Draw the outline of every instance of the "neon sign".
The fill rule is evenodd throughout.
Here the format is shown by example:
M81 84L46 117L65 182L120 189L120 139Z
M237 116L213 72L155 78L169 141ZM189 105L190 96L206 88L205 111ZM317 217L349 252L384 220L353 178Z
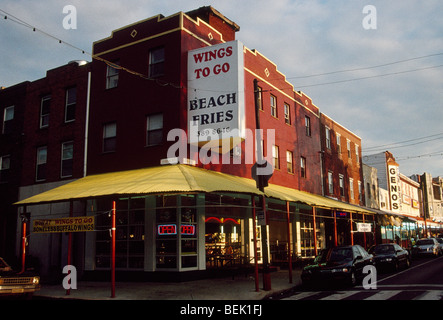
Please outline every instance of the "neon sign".
M164 225L158 225L157 231L159 236L160 235L176 235L177 233L177 225L175 224L168 224ZM182 236L183 235L194 235L195 233L195 226L193 225L181 225L180 231Z
M158 225L158 235L176 235L177 233L177 228L175 224L169 224L167 225Z

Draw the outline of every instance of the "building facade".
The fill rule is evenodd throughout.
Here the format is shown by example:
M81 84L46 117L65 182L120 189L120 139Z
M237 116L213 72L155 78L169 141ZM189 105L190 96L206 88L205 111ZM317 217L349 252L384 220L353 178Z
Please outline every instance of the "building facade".
M116 212L116 268L122 272L140 272L151 275L198 272L251 264L254 259L262 263L266 257L274 264L289 263L289 258L311 258L321 249L331 245L358 243L367 247L374 242L370 233L358 232L358 223L375 223L373 212L360 207L364 202L360 138L320 112L307 95L294 89L274 63L255 50L249 49L235 38L240 27L210 6L185 13L181 12L167 17L159 15L113 31L111 36L93 43L94 60L90 64L74 63L47 72L46 78L30 83L26 95L26 114L23 119L25 141L19 196L19 213L30 213L30 223L65 217L94 217L94 232L75 233L71 242L66 233L31 233L27 252L40 260L42 274L49 276L66 264L70 242L73 249L71 260L81 275L107 273L111 266L110 212ZM161 164L171 165L171 159L192 165L192 172L216 178L210 171L234 182L214 191L183 191L168 179L176 176L161 175ZM273 169L265 206L257 192L233 192L236 181L250 185L256 152L260 148ZM203 125L230 123L221 129L231 130L232 119L238 119L238 135L229 138L228 152L215 152L213 143L224 139L216 129L214 139L194 142L189 124L191 119L202 125L197 134L203 137ZM221 88L189 86L190 76L208 78L230 73L234 68L239 90L224 92L225 81L215 82ZM56 200L26 201L75 184L101 178L102 184L84 190L82 197L69 194ZM177 188L167 191L131 192L136 186L150 180L136 180L148 169ZM196 178L184 167L177 165L188 185L196 186ZM263 142L257 142L256 105ZM107 195L94 196L99 190L112 189ZM193 61L202 68L190 71L189 64ZM17 226L17 253L21 233ZM266 217L254 219L262 211L266 211ZM226 58L236 57L234 64ZM189 116L196 108L200 113Z

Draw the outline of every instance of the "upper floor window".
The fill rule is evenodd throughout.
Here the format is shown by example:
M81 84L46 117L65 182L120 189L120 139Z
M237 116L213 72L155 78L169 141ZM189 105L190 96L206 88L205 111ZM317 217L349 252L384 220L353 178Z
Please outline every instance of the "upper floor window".
M45 146L37 149L36 169L36 181L42 181L46 179L46 174L47 154L47 147Z
M339 157L343 156L341 154L341 136L340 134L336 132L336 138L337 152Z
M294 172L293 165L293 152L292 152L288 150L286 153L287 167L287 169L288 173L292 173Z
M333 195L332 194L334 193L333 186L333 172L329 171L328 172L328 190L329 194Z
M306 164L306 159L305 157L301 157L300 160L300 166L301 172L300 170L301 176L302 178L306 178L307 177Z
M62 152L61 173L61 177L69 177L73 175L73 152L74 146L72 141L70 142L66 142L62 144Z
M356 143L355 145L355 149L356 163L358 164L360 163L359 156L359 147Z
M77 96L76 87L73 87L66 90L65 118L65 122L75 121L75 116L76 106Z
M351 156L351 142L348 138L347 141L347 151L348 157L350 160Z
M260 87L258 87L258 102L259 110L263 110L263 97L262 88Z
M344 191L344 177L341 173L339 176L339 180L340 194L343 198L345 194Z
M109 123L104 125L103 130L103 152L114 152L116 149L116 124L115 122L113 123Z
M10 163L10 157L11 156L8 155L0 157L0 182L7 182L9 177Z
M156 115L151 115L147 117L146 146L154 145L158 145L162 143L163 137L163 114L154 114Z
M2 133L5 134L11 133L12 131L13 125L12 127L14 116L14 106L9 106L11 107L7 107L4 109L3 122Z
M326 127L325 126L325 131L326 143L326 147L327 149L331 149L331 141L330 128Z
M49 95L45 96L41 99L40 119L40 128L48 127L49 125L49 118L50 110L51 96Z
M108 64L107 66L106 85L106 89L109 89L117 87L118 83L119 75L119 63L117 60L116 62Z
M279 158L279 147L275 145L272 146L272 150L273 164L275 169L280 169Z
M159 47L161 48L152 49L149 54L149 77L152 78L164 75L165 71L164 69L165 59L165 52L164 47Z
M277 118L278 117L277 110L277 98L275 96L271 95L270 98L271 111L271 115Z
M310 118L309 116L305 116L305 128L306 136L311 136L311 123Z
M290 105L286 103L284 105L284 109L285 123L290 125L291 124L290 113Z

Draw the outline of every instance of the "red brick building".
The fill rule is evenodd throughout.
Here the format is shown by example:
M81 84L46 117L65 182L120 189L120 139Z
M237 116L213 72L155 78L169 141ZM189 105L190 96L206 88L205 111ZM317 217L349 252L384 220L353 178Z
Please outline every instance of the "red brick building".
M284 197L268 199L269 253L271 262L287 261L289 248L298 256L311 257L320 249L331 243L334 236L330 206L343 207L341 202L328 202L318 195L339 196L338 182L328 195L322 181L330 170L354 180L354 196L350 193L334 198L359 204L357 184L363 179L358 174L361 170L353 155L360 154L360 139L322 114L307 95L294 89L274 63L255 50L250 50L235 39L240 27L210 6L185 13L181 12L167 17L159 15L116 30L107 38L93 42L93 62L86 65L72 64L48 71L46 78L31 83L27 92L24 132L25 139L20 200L82 177L158 166L171 155L167 152L178 142L184 145L187 154L183 158L195 160L195 166L245 178L252 178L251 170L255 160L249 161L256 148L255 137L241 136L243 140L226 154L212 153L208 164L200 156L202 150L190 145L187 138L191 96L204 93L205 88L189 87L189 52L198 49L214 48L235 43L238 67L239 90L229 97L219 88L205 89L218 96L212 100L199 100L203 109L233 103L244 99L237 109L243 130L256 131L255 103L259 106L260 128L264 130L263 143L265 154L274 167L271 184L309 193L323 205L317 211L306 201L289 201ZM200 271L232 264L249 264L253 256L253 202L258 201L252 195L229 191L181 194L173 193L125 194L120 197L113 193L97 198L85 196L74 201L67 195L74 206L74 216L95 216L95 228L100 231L109 230L110 201L116 199L118 220L116 268L127 271L164 272ZM74 259L80 273L108 271L110 267L110 240L107 231L76 235L77 248ZM42 267L47 271L57 267L65 261L67 239L65 235L52 236L38 235L31 241L30 248L46 264ZM352 156L334 156L331 142L326 146L325 125L350 139ZM66 216L70 204L44 204L32 209L32 217L47 216ZM232 120L233 114L214 111L204 121ZM181 140L167 139L173 130L180 130L185 137ZM233 54L228 47L214 54L214 59ZM114 184L111 176L106 187ZM189 233L180 233L182 225ZM164 232L166 226L175 232ZM259 88L255 92L254 80ZM233 162L237 156L241 161ZM258 246L263 249L261 239ZM225 65L226 74L230 67Z

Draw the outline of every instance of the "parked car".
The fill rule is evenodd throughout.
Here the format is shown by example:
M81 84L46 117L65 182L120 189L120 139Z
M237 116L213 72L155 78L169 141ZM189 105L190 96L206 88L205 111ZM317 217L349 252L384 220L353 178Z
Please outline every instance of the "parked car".
M412 250L413 257L428 256L432 256L436 257L440 255L440 247L438 241L434 238L424 238L418 240L413 247Z
M443 255L443 238L438 237L436 238L435 238L439 244L440 251L440 255Z
M0 296L8 295L25 294L32 294L36 291L40 289L40 280L39 276L25 272L21 274L13 270L10 266L4 259L0 257Z
M410 259L411 258L409 252L401 247L395 243L389 243L385 244L381 244L371 247L369 251L374 257L375 266L379 269L383 269L387 268L394 269L396 272L402 265L408 268L411 262Z
M358 245L354 245L352 246L345 246L329 248L321 251L319 255L315 258L313 263L304 267L301 276L303 284L308 284L329 282L333 282L341 284L354 285L362 278L364 277L363 268L368 265L373 265L373 256L360 246Z

